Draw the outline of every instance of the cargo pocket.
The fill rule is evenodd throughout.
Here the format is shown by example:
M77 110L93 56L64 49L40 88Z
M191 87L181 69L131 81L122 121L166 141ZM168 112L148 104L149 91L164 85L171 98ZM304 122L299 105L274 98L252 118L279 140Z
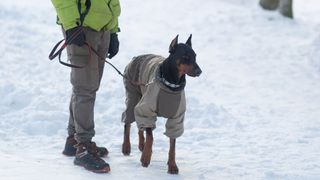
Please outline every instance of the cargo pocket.
M97 66L97 61L91 57L89 55L89 49L85 46L80 47L76 45L69 45L68 47L69 55L68 53L70 63L77 66L81 66L84 68L72 68L71 71L71 82L74 87L81 87L90 90L94 90L98 88L99 84L99 74Z
M76 45L72 44L67 46L68 55L68 59L72 65L81 66L86 66L88 63L89 58L89 54L88 50L86 46L82 46L80 47Z

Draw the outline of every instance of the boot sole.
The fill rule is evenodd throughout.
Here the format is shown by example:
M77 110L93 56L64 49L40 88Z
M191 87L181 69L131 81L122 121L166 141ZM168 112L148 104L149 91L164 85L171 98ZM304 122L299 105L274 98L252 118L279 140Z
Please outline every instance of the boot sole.
M86 166L80 162L76 161L74 161L74 165L76 165L84 168L89 171L96 173L109 173L111 170L109 166L107 166L101 169L90 169Z
M65 151L63 151L62 154L68 157L73 157L77 154L75 153L69 153ZM105 157L107 157L109 153L108 152L103 155L99 155L101 154L97 155L102 158Z
M75 156L75 153L68 153L64 151L61 153L66 156L71 157Z

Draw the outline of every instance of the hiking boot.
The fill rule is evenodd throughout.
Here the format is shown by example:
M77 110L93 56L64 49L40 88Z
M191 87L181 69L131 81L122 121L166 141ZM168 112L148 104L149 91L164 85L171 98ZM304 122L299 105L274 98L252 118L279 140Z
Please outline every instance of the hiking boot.
M72 135L67 137L64 149L62 153L67 156L75 156L77 148L75 146L77 145L77 141L75 140L74 135ZM108 151L105 147L99 147L93 142L92 141L91 146L95 146L93 147L96 151L96 154L100 157L102 157L107 156L109 152Z
M62 153L67 156L75 156L76 152L76 150L77 150L75 146L77 143L77 142L74 137L73 135L71 136L69 136L67 137L64 149Z
M80 166L81 166L90 171L97 173L107 173L110 171L110 167L109 164L99 157L95 148L93 142L89 142L87 143L81 143L77 145L76 156L75 154L74 164Z

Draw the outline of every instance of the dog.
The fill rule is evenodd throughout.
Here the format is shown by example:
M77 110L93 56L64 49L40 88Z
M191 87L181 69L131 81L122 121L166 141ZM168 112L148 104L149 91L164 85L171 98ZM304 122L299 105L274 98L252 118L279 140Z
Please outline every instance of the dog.
M129 156L131 151L130 136L130 129L131 123L136 122L139 130L139 140L138 149L142 152L140 160L143 167L147 167L150 163L152 153L153 135L152 131L156 126L155 122L158 116L168 118L166 124L166 131L164 134L170 138L170 144L168 160L168 173L173 174L178 174L179 170L175 160L175 149L176 139L183 134L184 128L184 116L186 109L186 105L184 88L186 84L185 74L194 77L200 76L202 71L196 61L196 54L192 48L191 38L191 34L185 43L178 43L178 34L172 41L169 47L169 56L166 58L157 55L149 54L134 57L132 61L126 66L124 74L124 84L126 92L126 108L122 115L122 122L124 122L124 135L122 147L122 153ZM144 130L146 133L146 139L144 136Z

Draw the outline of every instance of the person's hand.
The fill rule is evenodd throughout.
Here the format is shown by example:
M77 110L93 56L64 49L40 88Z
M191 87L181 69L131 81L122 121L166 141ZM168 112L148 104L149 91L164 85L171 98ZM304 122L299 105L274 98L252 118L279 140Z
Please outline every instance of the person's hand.
M66 31L66 41L68 45L74 44L79 46L83 46L85 43L85 35L82 29L80 28L83 28L79 26L74 28L73 28Z
M110 60L112 58L118 53L119 49L119 42L117 33L112 33L110 36L110 42L107 56Z

